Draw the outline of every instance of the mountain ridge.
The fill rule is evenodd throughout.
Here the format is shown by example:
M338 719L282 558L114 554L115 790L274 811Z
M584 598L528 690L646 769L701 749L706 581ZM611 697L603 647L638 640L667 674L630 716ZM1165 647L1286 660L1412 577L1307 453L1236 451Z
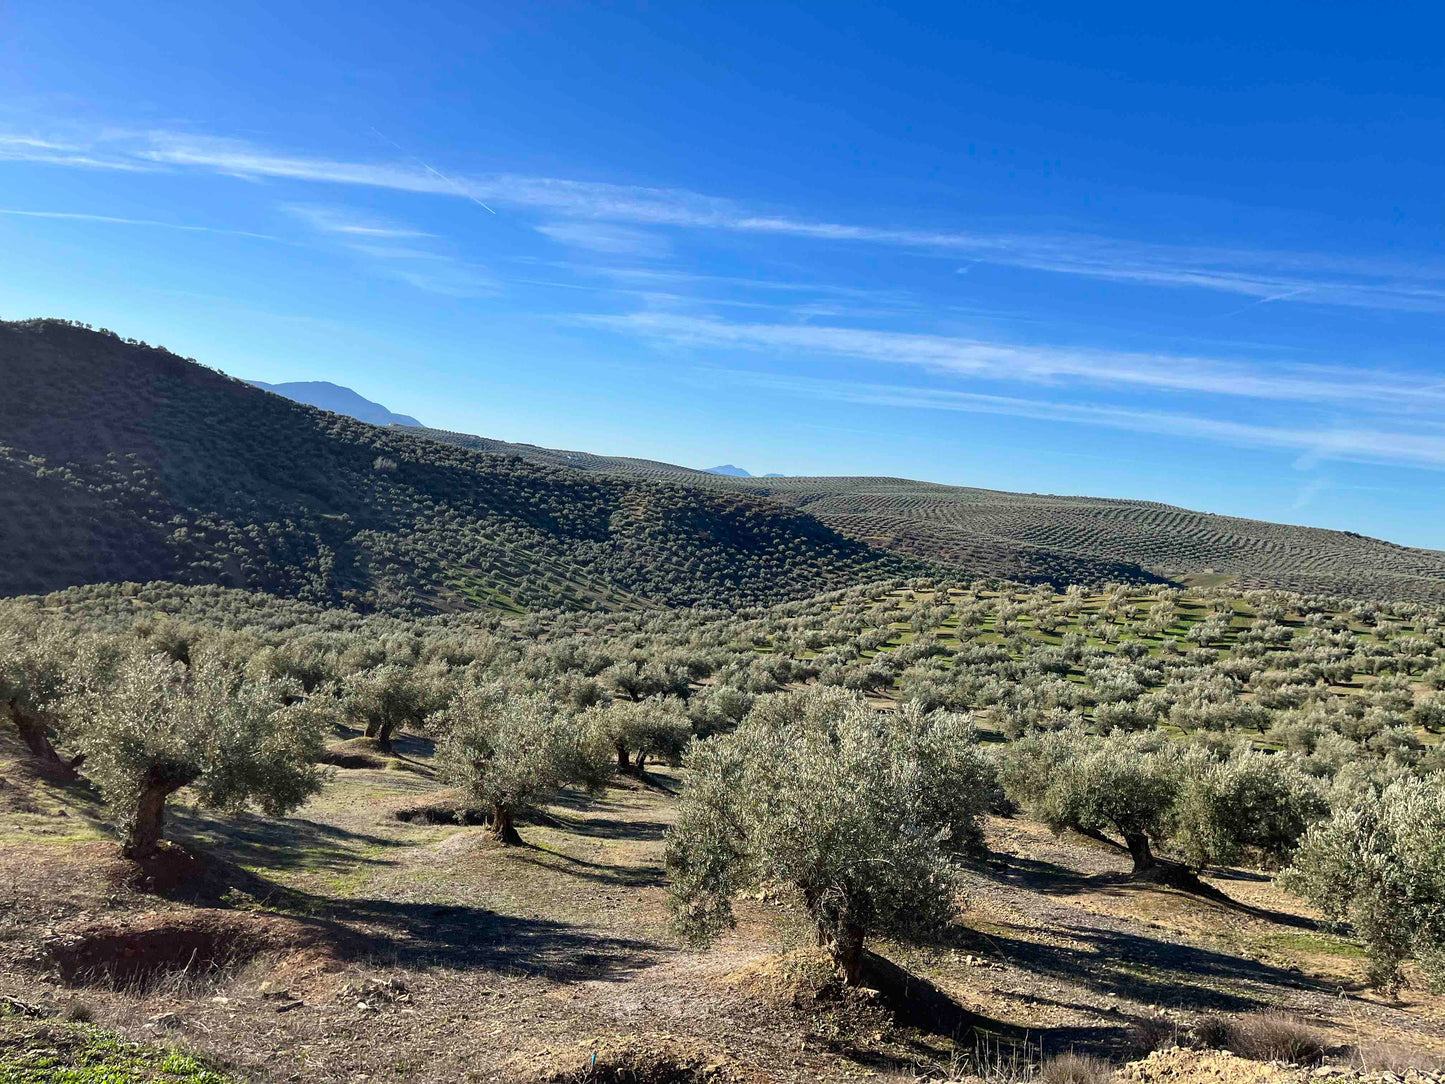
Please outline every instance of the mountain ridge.
M395 425L422 427L422 423L412 416L394 413L384 406L362 396L351 388L328 381L298 381L273 384L255 380L246 380L253 386L298 402L332 412L346 415L378 426Z

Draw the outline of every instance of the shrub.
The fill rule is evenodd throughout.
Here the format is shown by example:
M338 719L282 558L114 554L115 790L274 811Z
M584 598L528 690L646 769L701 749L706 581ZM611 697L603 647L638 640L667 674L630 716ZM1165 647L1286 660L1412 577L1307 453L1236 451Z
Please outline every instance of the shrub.
M1445 989L1445 772L1425 778L1403 777L1379 790L1365 786L1348 793L1331 818L1309 829L1291 865L1278 879L1285 888L1308 899L1338 925L1348 921L1369 955L1371 984L1394 992L1401 986L1401 963L1412 957L1418 961L1432 990Z
M1321 1034L1293 1016L1278 1010L1266 1011L1236 1018L1209 1015L1195 1024L1194 1033L1196 1041L1207 1048L1222 1049L1251 1060L1309 1065L1318 1064L1326 1052L1326 1044Z
M1069 1052L1049 1059L1040 1066L1037 1080L1042 1084L1106 1084L1114 1078L1114 1071L1109 1063L1098 1057Z
M762 697L736 732L698 744L686 760L692 774L682 794L676 823L668 833L666 853L672 911L679 931L691 942L704 945L734 923L731 902L743 888L776 883L796 890L844 981L858 982L865 936L872 931L905 932L939 927L954 913L952 850L977 837L977 822L990 789L990 774L968 723L959 716L905 711L895 718L871 710L859 699L832 687Z

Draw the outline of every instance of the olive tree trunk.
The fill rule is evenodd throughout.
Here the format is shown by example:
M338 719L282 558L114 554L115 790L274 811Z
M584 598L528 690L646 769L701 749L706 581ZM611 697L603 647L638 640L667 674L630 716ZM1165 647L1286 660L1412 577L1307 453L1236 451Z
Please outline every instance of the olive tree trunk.
M628 772L631 767L629 759L629 754L626 745L621 742L616 742L617 768L619 772Z
M397 724L387 722L369 721L366 727L365 736L376 740L378 749L382 752L389 753L393 752L392 736Z
M1155 867L1156 861L1152 851L1148 835L1144 833L1134 832L1125 833L1125 841L1129 849L1133 862L1133 874L1138 875L1148 872Z
M164 834L165 806L169 796L196 779L197 774L194 770L176 765L157 765L148 770L143 779L139 796L122 845L122 856L134 860L142 860L153 857Z
M837 929L828 932L824 937L824 947L830 955L839 975L847 986L857 986L860 981L864 952L865 930L854 922L845 920Z
M47 715L34 711L12 700L8 704L9 713L23 741L43 773L48 777L64 780L72 780L77 778L76 768L83 757L68 762L61 758L54 748L48 736L49 725Z
M518 845L523 842L514 825L511 810L499 805L494 805L489 831L499 843L506 845Z

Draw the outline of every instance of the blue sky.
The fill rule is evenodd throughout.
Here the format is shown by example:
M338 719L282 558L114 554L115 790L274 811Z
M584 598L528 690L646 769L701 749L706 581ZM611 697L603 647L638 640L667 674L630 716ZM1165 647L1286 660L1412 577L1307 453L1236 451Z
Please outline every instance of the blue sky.
M1427 5L1072 5L486 4L0 3L0 317L59 316L93 322L262 381L329 379L433 425L542 445L798 474L888 474L1000 489L1154 499L1217 512L1354 530L1445 549L1445 354L1445 69Z

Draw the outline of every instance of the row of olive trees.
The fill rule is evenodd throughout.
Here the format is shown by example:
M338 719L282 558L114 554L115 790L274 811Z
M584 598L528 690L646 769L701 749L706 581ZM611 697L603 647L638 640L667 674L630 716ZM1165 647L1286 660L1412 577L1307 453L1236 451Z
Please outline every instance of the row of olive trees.
M412 668L389 663L349 675L339 688L323 684L307 695L300 680L276 674L275 660L258 651L239 659L197 643L169 652L130 637L69 636L50 626L36 624L0 632L0 703L37 761L53 774L71 777L79 763L116 814L127 858L146 859L155 853L163 837L167 803L176 792L187 787L200 805L228 813L256 805L269 815L285 815L320 788L325 772L318 764L328 732L341 720L359 723L385 750L402 727L424 727L438 736L438 761L444 776L491 813L491 829L502 842L517 842L514 817L568 785L595 791L617 769L642 773L649 757L676 761L694 731L681 701L668 697L596 702L579 707L553 695L543 684L514 680L471 681L467 671L438 664ZM78 754L67 762L55 750L56 742Z
M998 755L1001 782L1008 797L1035 818L1055 830L1071 829L1087 833L1113 833L1128 847L1136 876L1151 875L1158 867L1154 845L1171 846L1195 866L1236 862L1244 855L1275 864L1286 862L1308 827L1329 812L1326 786L1302 769L1293 756L1258 753L1242 742L1222 756L1204 747L1180 745L1159 732L1095 736L1078 727L1027 735L1003 747Z

